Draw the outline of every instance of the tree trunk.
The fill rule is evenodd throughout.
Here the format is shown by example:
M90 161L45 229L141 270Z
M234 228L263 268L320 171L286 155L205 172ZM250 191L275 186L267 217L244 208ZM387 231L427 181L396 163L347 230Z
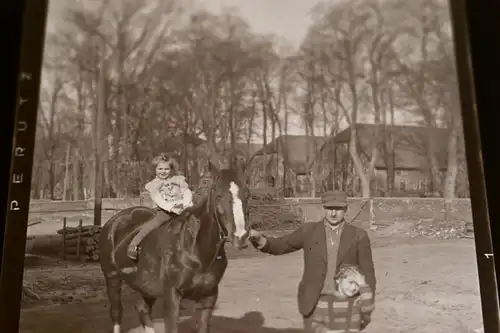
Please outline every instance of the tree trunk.
M388 91L389 99L390 125L388 129L386 125L386 141L385 150L387 171L386 184L386 189L388 193L393 193L395 186L395 145L394 136L392 132L392 129L395 124L395 116L394 107L393 92L390 86ZM384 116L384 122L386 120Z
M95 162L94 197L94 225L100 226L101 225L103 177L103 150L104 146L103 141L104 136L103 133L104 119L106 104L106 95L105 82L106 78L105 69L105 44L103 40L100 40L100 48L99 52L100 58L100 63L98 83L98 104L96 110L94 126L94 132L96 145L95 148Z
M312 149L310 151L309 148L309 144L307 144L308 150L308 159L311 171L310 172L309 177L310 175L311 191L311 196L312 198L316 197L317 187L317 181L319 173L316 161L316 153L317 149L316 145L314 129L313 124L311 124L310 127L311 128L310 132L310 136Z
M342 159L341 163L342 169L342 174L341 185L340 189L343 191L347 191L347 187L349 171L349 167L351 162L350 159L349 148L349 143L344 144L344 142L341 147L341 153Z
M74 153L72 157L72 174L73 172L72 179L72 199L74 200L78 200L81 198L80 195L80 183L79 179L80 163L78 155L78 150L74 148Z
M102 163L103 167L103 197L106 198L110 198L114 197L112 193L113 193L111 183L110 174L109 159L107 159Z
M370 182L369 178L365 172L363 166L362 162L359 156L358 150L357 135L357 130L354 124L351 127L351 134L349 142L349 151L355 170L356 174L359 178L360 183L361 187L361 194L363 198L369 198L371 193L370 188ZM355 183L353 181L353 186Z
M430 191L433 193L439 192L442 190L441 186L440 175L437 158L436 157L436 150L435 137L430 132L433 128L429 128L429 135L427 136L426 149L427 154L428 168L430 184Z
M331 170L332 172L333 184L333 188L334 190L338 188L336 182L337 184L336 178L337 170L339 166L337 155L338 155L337 144L334 140L333 143L333 157L334 161L333 161ZM335 124L335 130L330 137L334 138L338 134L339 128L339 120L340 112L339 107L336 103L335 106L335 114L334 118Z
M337 144L335 141L333 144L333 156L334 160L332 164L331 171L331 176L332 190L336 190L339 188L337 182L336 173L337 175L338 165L338 159L337 157L338 153Z
M273 114L271 125L272 123L271 132L271 140L275 140L276 138L276 122ZM274 113L274 110L273 111Z
M32 199L40 199L40 189L42 184L40 174L44 174L43 169L41 173L40 171L43 167L43 163L42 165L37 163L36 165L36 169L34 170L32 180L31 179L32 185Z
M369 188L368 192L363 189L363 193L371 193L371 180L374 174L379 152L379 144L381 143L380 130L381 119L382 113L384 118L383 122L385 123L386 113L384 108L384 112L382 112L381 98L383 89L381 87L379 77L380 72L379 65L375 63L372 57L370 57L370 65L371 69L370 82L372 102L374 111L374 119L375 129L374 136L372 139L372 147L370 157L370 161L366 172L366 176ZM382 140L383 143L387 140Z
M448 141L447 162L447 169L443 192L444 197L446 201L450 201L455 198L456 181L458 172L458 156L457 152L458 148L458 136L457 121L454 121L450 130Z
M252 110L249 121L248 126L247 146L250 147L251 140L252 138L254 125L256 113L256 94L254 91L252 98Z
M69 143L67 145L65 163L65 170L63 188L63 200L69 200L67 192L68 192L69 169L69 163L70 153L71 147Z
M55 166L53 161L49 161L49 173L50 199L52 200L56 200L55 195Z
M120 139L121 141L120 134L120 128L118 120L118 116L115 117L116 121L113 127L114 127L113 131L114 133L113 137L112 156L111 155L112 163L111 169L112 171L112 181L114 185L115 190L119 198L123 196L123 187L121 184L121 175L122 169L121 171L120 156Z
M123 53L120 51L120 66L122 67L119 73L119 78L120 94L119 96L120 106L122 124L121 122L122 129L121 131L122 137L122 142L120 154L122 159L130 159L129 138L129 108L128 108L126 91L123 65L124 65Z
M83 178L85 173L83 161L85 153L82 153L82 148L84 147L84 143L79 145L78 142L74 148L72 167L73 175L72 188L73 186L73 200L79 200L84 198L84 182ZM87 78L84 75L84 66L80 61L79 66L78 79L76 83L77 103L77 107L78 113L83 116L78 117L77 129L78 131L78 137L83 136L85 131L86 123L84 114L88 106L87 106L85 87Z
M283 158L283 180L282 178L283 184L283 191L284 195L289 194L288 191L288 178L287 180L288 172L288 151L286 148L285 150L282 154ZM284 110L284 141L285 147L288 147L288 142L287 138L288 132L288 120L289 112L288 107L287 98L284 94L283 98Z
M426 87L428 84L426 78L426 74L428 69L429 57L428 47L430 31L429 27L427 25L427 19L422 12L421 21L421 33L419 49L420 51L422 67L420 65L419 75L419 79L416 83L416 101L424 118L428 131L426 147L430 185L430 190L433 194L438 191L442 191L438 164L436 158L435 136L433 130L435 127L435 120L427 100Z
M57 102L59 97L59 93L62 88L62 84L57 78L54 83L54 88L51 95L51 99L49 111L49 120L47 126L47 134L48 140L51 146L50 147L48 155L49 167L49 188L51 200L55 200L55 187L56 183L55 178L55 163L54 158L56 147L55 138L55 133Z
M426 103L426 101L420 98L418 104L422 111L424 119L427 129L427 134L425 138L423 138L425 146L426 156L427 161L428 165L429 189L432 194L442 191L441 182L441 176L439 170L439 166L437 158L437 154L439 153L436 149L436 142L437 137L434 130L436 127L435 120L433 116L430 107Z
M267 106L265 102L266 101L262 101L263 115L263 153L262 157L263 159L262 164L263 162L262 169L262 178L266 180L267 178L267 151L266 153L267 145L267 133L268 117L268 113Z
M200 181L200 174L199 157L196 149L192 149L193 167L192 166L191 179L191 184L197 186L199 185Z
M186 131L185 129L183 138L182 157L182 171L188 181L188 183L191 181L192 177L192 173L189 167L189 153L188 155L189 145Z
M39 184L40 182L39 189L39 199L45 199L46 174L44 166L45 163L42 163L41 166L42 171L40 177L40 179Z
M104 176L106 197L115 198L117 193L116 188L116 183L114 178L113 165L114 158L113 157L113 138L112 134L113 129L110 121L108 121L107 124L103 131L105 139L102 141L107 143L103 148L103 153L105 160Z

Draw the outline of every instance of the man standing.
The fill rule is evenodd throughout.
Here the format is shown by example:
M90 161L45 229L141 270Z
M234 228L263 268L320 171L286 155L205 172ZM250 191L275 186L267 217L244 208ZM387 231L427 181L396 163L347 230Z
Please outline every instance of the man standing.
M305 223L291 233L277 238L267 237L255 230L251 230L249 238L253 245L262 252L274 255L281 255L297 251L301 249L304 251L304 271L302 280L299 284L298 297L299 312L303 315L306 332L311 332L311 322L319 319L315 314L316 307L321 296L333 295L336 288L334 278L341 264L357 265L365 277L367 283L375 295L376 281L370 240L366 231L345 222L344 216L348 206L346 192L331 191L322 195L321 199L324 215L323 220L313 223ZM365 322L363 326L369 324Z

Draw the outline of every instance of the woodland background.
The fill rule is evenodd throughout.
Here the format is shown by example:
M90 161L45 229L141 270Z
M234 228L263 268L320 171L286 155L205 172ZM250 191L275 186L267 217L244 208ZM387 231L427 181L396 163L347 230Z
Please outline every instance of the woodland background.
M280 137L287 137L299 127L315 146L307 152L306 175L314 185L310 196L316 195L316 186L327 184L329 175L335 176L337 166L325 146L332 142L324 139L318 144L314 137L332 138L346 128L351 128L347 148L352 176L358 180L359 186L352 195L367 197L374 195L371 185L377 159L386 160L388 188L393 188L395 180L394 149L396 139L386 134L385 127L396 125L401 114L429 132L438 129L445 130L446 151L433 135L428 135L422 152L427 162L424 170L432 192L447 199L468 196L468 188L457 80L454 65L453 44L447 2L437 0L362 0L318 4L312 11L314 21L299 48L295 49L279 36L256 34L246 21L230 10L217 14L204 10L193 10L179 0L95 0L64 11L64 27L47 33L32 184L32 199L79 200L94 197L96 162L102 169L103 197L116 198L137 197L154 173L150 165L151 159L161 152L168 152L178 157L182 169L192 186L200 186L206 173L207 160L222 166L233 153L253 162L250 166L255 188L268 186L266 179L271 172L265 150L257 159L251 154ZM369 138L361 138L354 125L363 122L377 125ZM273 186L286 187L287 175L293 172L287 168L287 155L283 154L283 182ZM359 140L373 142L368 151L360 151ZM438 160L445 154L445 172L439 169Z

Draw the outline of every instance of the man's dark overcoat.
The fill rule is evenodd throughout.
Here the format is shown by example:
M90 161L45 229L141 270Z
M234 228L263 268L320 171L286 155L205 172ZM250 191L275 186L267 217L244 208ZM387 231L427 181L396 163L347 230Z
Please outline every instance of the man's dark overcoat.
M304 270L302 278L298 288L298 302L299 312L305 317L309 316L315 308L321 293L324 283L327 271L327 259L326 238L325 221L311 223L305 223L297 229L289 234L276 238L266 237L267 241L261 251L265 253L276 255L280 255L300 250L304 250ZM337 257L337 270L343 264L358 265L365 277L367 282L375 295L376 280L371 248L371 243L367 233L364 229L346 223L343 227L343 229L340 239Z

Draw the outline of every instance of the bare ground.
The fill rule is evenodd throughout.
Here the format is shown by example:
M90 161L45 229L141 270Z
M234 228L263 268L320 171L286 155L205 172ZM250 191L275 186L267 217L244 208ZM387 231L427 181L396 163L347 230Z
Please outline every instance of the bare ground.
M381 332L456 333L465 333L481 326L481 309L473 240L462 240L436 241L427 239L392 236L393 232L388 229L372 235L373 251L378 283L375 314L367 332L374 333ZM264 255L249 249L237 254L229 248L230 264L221 286L219 301L212 323L214 333L263 333L300 332L302 324L296 303L296 293L302 270L302 258L300 253L276 257ZM65 265L55 262L40 268L40 263L27 263L25 283L39 293L43 300L26 303L21 315L20 333L88 333L98 333L111 332L107 303L101 273L97 265ZM124 305L125 311L123 327L127 333L140 333L137 316L132 309L134 295L125 290ZM157 333L163 332L161 320L161 303L154 310ZM181 333L192 332L193 322L189 319L183 319Z

